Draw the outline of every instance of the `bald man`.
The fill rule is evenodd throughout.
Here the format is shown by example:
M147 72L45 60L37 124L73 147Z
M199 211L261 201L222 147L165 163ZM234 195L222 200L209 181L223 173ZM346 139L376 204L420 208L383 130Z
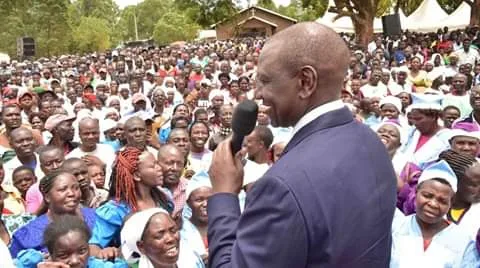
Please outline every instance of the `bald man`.
M116 156L115 152L111 146L106 144L99 144L100 134L99 120L87 117L79 121L79 134L81 142L80 146L73 150L65 157L66 159L73 158L80 158L88 165L97 165L103 167L105 170L106 176L105 187L109 188L110 175L114 160Z
M272 127L294 127L293 135L279 160L258 180L247 194L245 210L240 214L238 194L242 186L243 168L240 154L233 158L229 139L219 145L214 153L212 165L209 172L214 194L208 201L208 215L209 267L346 267L388 267L390 261L391 241L391 227L396 201L396 178L391 162L383 145L369 128L357 122L340 100L342 85L349 64L349 51L343 40L333 30L316 23L310 22L296 24L274 35L265 45L260 55L257 74L257 88L269 110Z

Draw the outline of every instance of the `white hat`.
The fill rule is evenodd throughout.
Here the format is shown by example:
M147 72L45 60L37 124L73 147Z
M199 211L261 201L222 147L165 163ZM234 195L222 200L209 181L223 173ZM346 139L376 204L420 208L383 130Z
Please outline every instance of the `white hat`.
M445 160L441 160L429 166L425 169L423 171L418 180L418 185L423 182L429 180L437 178L446 180L450 185L454 192L458 191L457 190L457 184L458 180L454 172Z
M209 176L207 172L202 170L194 175L189 181L186 188L186 200L188 200L188 199L193 192L194 191L202 187L207 187L212 188L212 187Z
M443 96L439 95L427 94L419 94L413 93L411 94L412 98L412 104L409 106L411 110L415 109L428 110L437 110L441 111L442 107L441 103L443 99Z
M385 104L390 104L394 105L398 112L401 112L402 110L402 104L400 99L394 96L387 96L383 98L382 98L379 103L379 107L381 107Z
M133 253L141 254L141 253L137 246L137 242L140 241L145 230L147 224L154 215L159 213L163 213L169 215L167 211L161 208L152 208L143 210L134 214L125 222L121 231L121 251L124 258L130 263L136 259L132 257Z
M111 119L108 118L102 121L101 122L101 127L100 125L101 131L103 133L116 127L118 123Z

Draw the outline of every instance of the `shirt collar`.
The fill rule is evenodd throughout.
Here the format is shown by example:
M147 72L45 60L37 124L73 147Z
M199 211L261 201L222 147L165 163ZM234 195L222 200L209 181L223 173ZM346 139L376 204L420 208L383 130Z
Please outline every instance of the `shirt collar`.
M334 100L336 101L329 102L315 108L304 115L302 117L295 125L294 128L292 135L293 136L302 128L307 125L314 120L322 115L332 111L335 110L345 107L344 103L340 100Z

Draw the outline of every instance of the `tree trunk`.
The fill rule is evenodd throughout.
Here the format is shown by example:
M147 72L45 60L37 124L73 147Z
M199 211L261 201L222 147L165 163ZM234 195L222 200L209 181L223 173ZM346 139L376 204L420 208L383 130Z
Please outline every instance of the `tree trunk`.
M470 25L479 25L480 19L480 0L474 0L473 4L471 6L470 23Z
M372 40L374 33L373 20L374 22L374 15L370 15L372 16L367 16L367 18L363 18L352 19L356 35L356 40L358 45L360 45L364 48L366 49L368 45L368 43Z

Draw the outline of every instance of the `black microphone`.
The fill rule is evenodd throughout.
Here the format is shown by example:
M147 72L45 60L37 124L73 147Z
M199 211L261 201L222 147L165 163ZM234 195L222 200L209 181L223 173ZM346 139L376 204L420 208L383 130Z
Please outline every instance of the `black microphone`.
M237 105L233 113L232 122L232 132L231 149L234 156L242 148L242 144L245 136L249 135L254 129L256 125L257 120L258 108L257 104L253 101L249 100L246 100Z

